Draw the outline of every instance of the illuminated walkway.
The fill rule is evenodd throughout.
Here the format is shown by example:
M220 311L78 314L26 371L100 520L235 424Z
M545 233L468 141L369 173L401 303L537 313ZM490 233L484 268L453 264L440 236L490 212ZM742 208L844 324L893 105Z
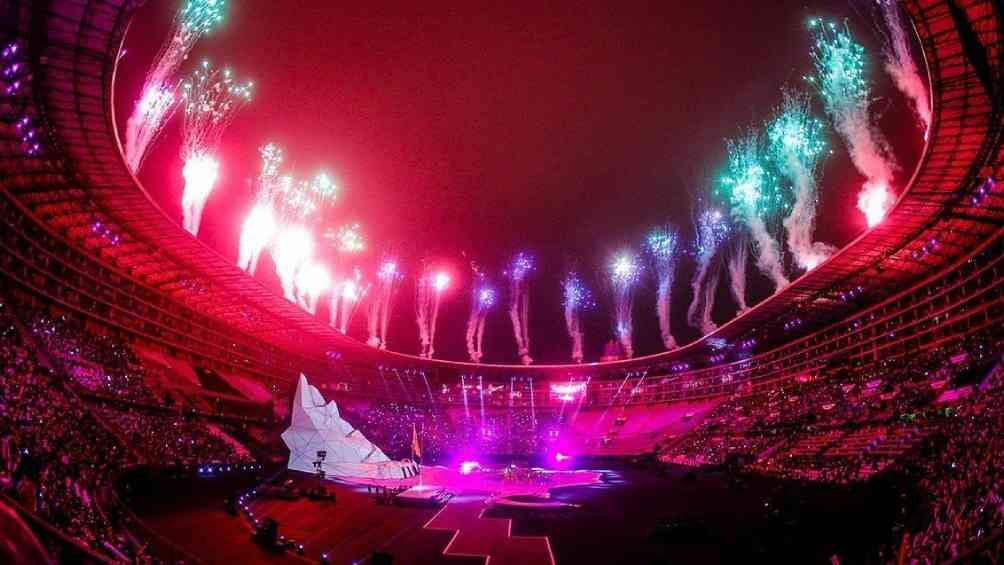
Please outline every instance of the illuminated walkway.
M554 565L554 560L549 540L546 536L511 536L511 520L502 518L487 518L482 515L488 508L480 497L456 497L423 526L429 530L442 530L453 531L454 535L443 551L445 556L467 556L484 557L486 564L497 565Z

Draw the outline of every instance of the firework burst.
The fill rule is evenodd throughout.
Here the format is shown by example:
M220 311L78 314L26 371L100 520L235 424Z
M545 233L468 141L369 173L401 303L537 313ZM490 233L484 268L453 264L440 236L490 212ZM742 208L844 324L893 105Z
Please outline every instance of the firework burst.
M274 197L278 188L279 168L283 160L283 152L277 145L270 143L258 149L262 162L261 172L255 182L255 193L253 207L243 223L240 238L238 266L253 275L257 268L261 253L272 241L278 229L278 220L274 207Z
M855 167L866 179L858 198L858 207L865 215L869 228L882 220L891 205L891 185L896 165L887 143L872 121L869 110L870 100L870 85L866 75L867 61L864 48L854 40L848 27L816 18L809 21L809 28L815 38L811 53L815 66L815 74L806 79L816 87L836 130L844 140Z
M584 334L581 317L583 311L592 307L594 302L590 292L576 273L572 271L567 274L562 282L564 312L567 331L571 342L571 360L576 363L581 363L584 358L583 348Z
M352 223L343 226L337 229L329 229L325 231L324 238L330 242L338 252L351 254L363 252L366 248L365 240L362 234L361 228L358 223Z
M731 227L726 215L718 209L709 207L702 210L698 215L695 222L695 237L693 252L697 265L691 284L692 299L687 312L688 324L708 334L716 328L709 315L713 308L714 292L706 292L705 287L717 286L718 277L717 273L721 263L715 261L718 250L731 233ZM710 299L711 304L701 305ZM712 281L716 284L708 284Z
M472 288L471 307L466 330L466 343L469 359L475 363L480 363L483 357L483 339L487 316L489 312L497 302L497 292L489 283L486 276L475 267L475 283Z
M309 179L296 181L291 177L280 177L277 198L277 207L282 217L291 222L304 220L314 215L334 201L337 197L339 190L335 182L325 172L321 172Z
M768 222L788 209L787 201L776 176L770 169L764 155L761 135L754 130L738 140L728 142L729 159L726 172L721 179L719 187L724 198L731 203L733 217L747 226L754 240L758 268L774 283L775 292L787 285L789 281L784 273L779 244L768 228Z
M783 177L791 184L794 200L789 213L783 222L788 235L788 245L797 264L805 270L810 270L830 256L836 249L824 243L813 241L818 200L816 176L819 162L828 152L825 140L823 123L811 114L808 96L787 90L782 104L767 127L768 155Z
M197 41L220 25L224 18L226 4L225 0L190 0L185 2L175 16L168 41L162 46L145 78L140 97L127 121L124 146L126 162L133 173L138 172L146 155L177 107L179 97L176 93L178 71Z
M218 177L219 163L216 155L222 134L238 111L251 101L252 84L235 82L230 70L214 68L208 61L203 61L189 79L182 86L184 117L181 155L184 166L185 187L182 202L185 228L194 235L198 233L203 209Z
M609 266L609 278L613 296L614 310L614 333L624 350L625 356L629 358L634 356L633 339L633 318L632 314L635 289L642 276L643 268L633 252L627 251L618 254L613 258Z

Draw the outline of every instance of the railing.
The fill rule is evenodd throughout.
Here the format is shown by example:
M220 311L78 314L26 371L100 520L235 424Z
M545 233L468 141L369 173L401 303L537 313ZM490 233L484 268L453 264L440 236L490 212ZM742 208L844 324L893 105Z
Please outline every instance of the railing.
M13 509L39 533L48 539L57 542L61 550L68 551L66 555L54 556L60 558L59 562L88 563L111 565L117 564L115 560L97 553L76 540L70 537L44 519L24 507L18 502L5 494L0 493L0 501Z

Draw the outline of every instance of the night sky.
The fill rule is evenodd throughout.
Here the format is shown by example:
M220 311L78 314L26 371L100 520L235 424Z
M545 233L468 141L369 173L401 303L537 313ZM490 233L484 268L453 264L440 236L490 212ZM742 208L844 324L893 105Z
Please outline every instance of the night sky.
M539 361L566 362L569 350L560 307L560 278L569 265L577 264L600 299L600 307L587 316L586 360L595 360L611 334L609 301L600 274L616 249L639 246L647 229L668 221L679 225L690 240L693 195L707 192L725 160L725 139L769 117L783 86L803 86L802 75L810 72L808 16L845 17L872 57L876 100L873 108L900 161L899 184L909 178L922 142L907 105L878 65L880 42L873 15L860 9L869 2L770 0L593 4L455 3L338 5L324 0L232 0L225 25L197 45L186 71L203 56L232 67L237 76L256 80L255 99L223 136L221 179L206 207L200 238L228 259L235 259L241 219L250 207L250 180L258 173L257 147L272 140L286 149L286 164L303 177L324 169L334 176L343 191L327 218L332 226L359 220L369 241L369 254L357 262L371 266L385 247L397 250L413 276L419 259L427 256L450 264L459 283L445 300L437 337L437 357L467 359L462 337L469 307L469 261L476 261L504 288L501 272L507 257L517 249L531 249L539 258L531 298L531 354ZM830 134L835 153L823 166L818 238L842 246L864 229L864 218L853 206L860 183L839 140ZM152 56L166 36L177 2L160 0L141 8L128 34L116 92L119 124L124 125ZM176 116L139 176L164 211L180 221L181 170ZM390 349L414 354L419 346L413 315L413 277L408 276L399 295L389 337ZM635 301L636 352L643 355L661 350L654 313L654 281L648 280ZM485 346L486 362L514 362L516 344L503 306L489 317ZM693 263L685 258L678 273L673 330L684 341L697 337L684 321ZM736 310L723 283L715 318L722 323ZM263 256L258 277L277 289L270 258ZM753 275L750 304L764 298L765 283ZM364 340L362 309L351 334Z

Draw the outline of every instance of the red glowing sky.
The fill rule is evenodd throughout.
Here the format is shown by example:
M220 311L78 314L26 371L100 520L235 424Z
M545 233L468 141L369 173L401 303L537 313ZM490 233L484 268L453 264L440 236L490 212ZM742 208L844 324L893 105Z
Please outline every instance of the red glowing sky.
M331 223L360 220L374 250L392 244L412 261L429 254L450 258L461 275L472 258L497 274L506 256L518 247L532 248L540 258L531 331L540 359L567 359L556 284L565 266L574 259L591 275L621 245L637 243L649 227L670 220L689 229L692 194L707 188L724 159L724 138L769 115L784 85L799 85L809 66L804 21L811 15L848 17L858 36L876 56L878 45L871 16L849 13L845 0L748 2L717 0L695 3L550 4L545 8L532 3L448 3L343 5L319 0L234 0L225 26L197 46L192 58L210 57L257 81L255 100L224 135L221 181L207 206L201 238L228 258L235 256L239 222L249 207L249 180L257 173L257 147L268 140L282 144L295 171L305 176L325 167L344 189ZM820 239L843 245L863 228L863 219L853 208L859 180L836 139L831 139L839 153L826 163L821 192ZM152 2L140 9L127 37L118 86L120 124L128 112L149 58L164 39L176 2ZM894 143L907 179L921 142L904 103L875 64L882 126ZM139 177L169 214L178 215L181 184L175 121ZM466 291L444 307L438 350L453 358L463 358L462 327L468 305ZM417 345L407 284L392 329L392 348L412 353ZM504 315L493 317L486 344L487 360L512 361L515 349ZM639 353L659 349L648 290L638 304ZM605 306L588 321L590 358L611 335ZM735 308L723 297L719 319L726 318ZM689 298L679 284L678 312ZM688 279L690 267L685 261L678 280ZM689 335L681 320L678 334Z

